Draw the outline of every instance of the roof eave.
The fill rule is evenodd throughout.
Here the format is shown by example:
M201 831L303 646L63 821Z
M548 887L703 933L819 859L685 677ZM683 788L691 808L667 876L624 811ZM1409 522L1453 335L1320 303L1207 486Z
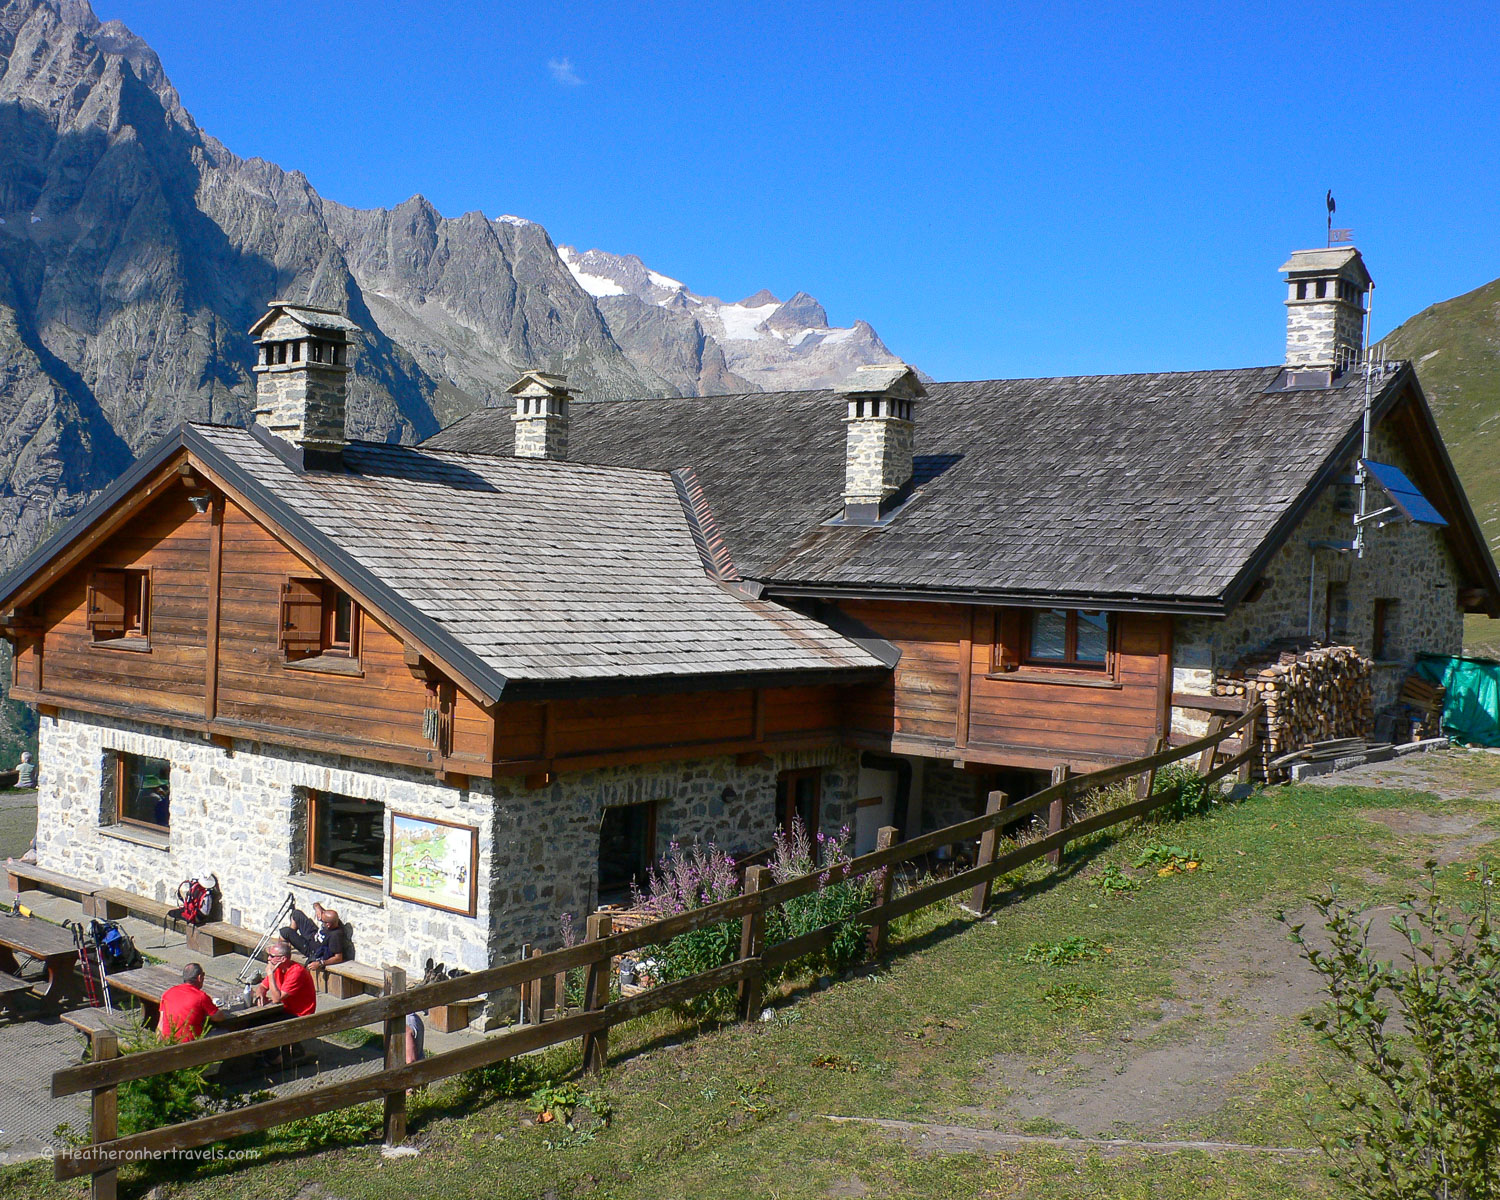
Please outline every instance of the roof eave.
M1224 616L1229 608L1220 597L1165 596L1119 593L1045 592L1000 589L965 589L867 584L837 584L767 580L764 586L767 597L807 598L831 600L880 599L942 603L966 603L989 606L1088 608L1106 611L1139 612L1197 616Z
M640 695L836 685L851 685L882 680L889 675L889 667L877 664L857 667L837 667L652 676L627 676L551 679L510 679L506 693L506 701L534 701Z

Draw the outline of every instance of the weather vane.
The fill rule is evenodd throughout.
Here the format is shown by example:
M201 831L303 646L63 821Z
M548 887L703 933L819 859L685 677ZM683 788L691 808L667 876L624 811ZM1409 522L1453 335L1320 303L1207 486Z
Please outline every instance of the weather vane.
M1330 189L1327 193L1326 198L1328 236L1326 245L1330 247L1339 243L1352 243L1352 229L1348 228L1335 229L1332 225L1333 216L1336 210L1335 200Z

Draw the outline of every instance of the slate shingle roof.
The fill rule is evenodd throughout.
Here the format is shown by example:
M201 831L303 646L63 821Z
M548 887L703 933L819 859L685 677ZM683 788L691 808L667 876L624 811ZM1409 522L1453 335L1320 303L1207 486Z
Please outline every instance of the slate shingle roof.
M916 406L917 491L884 528L824 527L841 509L845 435L843 398L826 391L574 404L569 455L573 461L694 470L739 573L775 585L957 592L1216 604L1361 418L1364 377L1353 371L1327 390L1268 393L1281 367L1237 370L933 384ZM513 446L509 411L486 408L435 435L425 445L507 455ZM1377 375L1377 404L1402 386L1399 372Z
M563 681L879 669L879 659L821 624L771 602L745 600L706 576L672 477L653 471L543 462L354 442L343 452L347 471L297 473L259 439L244 430L196 425L192 430L387 587L509 681Z

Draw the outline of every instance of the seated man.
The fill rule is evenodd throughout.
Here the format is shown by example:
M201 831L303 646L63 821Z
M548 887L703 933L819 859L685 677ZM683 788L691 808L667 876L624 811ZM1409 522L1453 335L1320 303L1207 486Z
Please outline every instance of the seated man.
M294 906L289 915L291 925L280 929L280 936L306 958L308 968L315 971L345 960L345 935L338 913L315 901L313 908L316 923Z
M203 991L204 971L200 964L193 962L182 968L182 982L168 989L161 997L158 1033L166 1040L176 1042L188 1042L204 1035L220 1013L217 1004Z
M311 1014L316 1008L316 990L311 976L305 968L291 959L291 949L286 941L278 939L271 942L267 952L268 974L255 988L255 1004L280 1003L290 1016L299 1017Z

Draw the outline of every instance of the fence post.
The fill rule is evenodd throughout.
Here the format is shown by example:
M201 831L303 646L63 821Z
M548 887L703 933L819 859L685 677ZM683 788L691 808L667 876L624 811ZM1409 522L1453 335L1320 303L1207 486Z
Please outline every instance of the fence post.
M985 830L982 836L976 867L988 866L995 861L999 834L998 823ZM992 893L993 879L986 879L973 887L968 908L976 915L982 916L989 905ZM1001 791L991 791L987 797L986 815L992 816L997 814L1007 805L1007 795Z
M530 982L526 981L521 983L518 988L519 1014L519 1025L525 1025L538 1023L538 1019L532 1010L532 1004ZM521 949L520 957L522 961L529 960L532 956L532 947L530 943L524 943Z
M118 1134L117 1119L118 1114L116 1086L93 1089L91 1097L91 1142L97 1144L114 1140ZM91 1200L117 1200L117 1168L93 1172L91 1179ZM118 1057L118 1042L116 1033L102 1029L91 1036L92 1057L93 1061L102 1061Z
M1157 775L1157 767L1154 763L1143 776L1138 795L1138 799L1146 799L1153 793L1155 780ZM1155 739L1151 754L1153 758L1166 750L1169 744L1169 738L1164 736Z
M532 1024L543 1024L544 1016L542 994L542 979L539 975L525 984L529 997L529 1006ZM541 956L542 952L540 947L533 947L530 951L529 957L533 959Z
M1240 766L1238 773L1238 781L1243 784L1250 784L1252 777L1253 762L1257 741L1257 728L1259 719L1251 708L1252 717L1242 729L1241 734L1241 749L1247 756Z
M1200 776L1208 774L1212 769L1222 739L1204 748L1197 765L1197 772ZM1206 736L1211 738L1220 734L1224 726L1225 721L1223 716L1216 714L1209 719Z
M406 1093L404 1088L398 1088L384 1096L384 1145L399 1146L406 1138ZM406 1036L406 1018L404 1014L386 1018L384 1024L385 1070L397 1069L405 1064ZM383 994L390 996L405 991L407 985L405 969L387 965L384 970Z
M743 960L760 957L764 947L765 909L759 905L743 917L739 958ZM763 997L764 971L758 969L739 983L738 1010L741 1021L753 1021L758 1017ZM770 872L765 866L752 866L745 871L744 894L758 893L766 887L770 879Z
M1063 785L1063 791L1049 805L1048 836L1061 832L1065 826L1067 805L1070 798L1071 787L1067 785L1072 772L1067 765L1060 764L1052 770L1052 785ZM1059 846L1046 854L1049 864L1055 867L1060 866L1063 847Z
M561 1017L567 1006L566 992L567 980L567 971L559 971L554 978L554 1016Z
M884 954L887 942L888 926L880 912L890 901L893 888L894 863L881 868L877 873L875 908L877 914L870 926L867 935L867 948L870 959L877 958ZM894 845L900 834L896 827L887 826L879 829L877 836L876 850L885 850Z
M612 963L611 957L607 955L602 959L588 964L585 989L584 1008L591 1011L603 1008L608 1002ZM595 1074L601 1073L607 1062L608 1029L584 1034L582 1049L584 1071ZM587 918L586 941L593 942L609 937L612 931L612 918L610 914L595 912Z

